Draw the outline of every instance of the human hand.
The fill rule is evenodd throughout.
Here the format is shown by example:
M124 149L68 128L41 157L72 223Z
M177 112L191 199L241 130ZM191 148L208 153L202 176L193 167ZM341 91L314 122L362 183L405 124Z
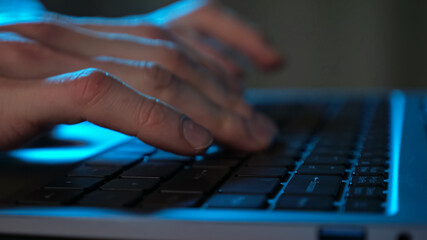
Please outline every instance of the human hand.
M202 0L186 0L177 2L149 14L130 16L119 18L77 17L56 16L60 18L65 19L85 28L98 31L107 32L124 33L152 39L161 39L175 42L194 58L213 72L223 71L229 75L231 80L225 82L230 88L242 92L243 84L238 77L244 72L239 64L221 50L230 48L243 54L261 68L268 70L279 66L282 62L280 54L268 43L261 32L241 19L237 17L236 13L217 2ZM216 44L223 43L219 49L206 42L206 38L215 40Z
M106 73L91 70L87 73L57 77L55 81L41 79L53 75L90 67L96 67L114 74L138 91L158 98L183 111L197 122L213 132L216 139L224 144L244 150L258 150L268 145L275 132L275 126L261 114L256 113L214 74L200 66L199 62L194 62L168 42L159 40L154 41L122 35L100 34L78 28L68 22L50 21L24 21L13 24L4 24L0 29L19 33L25 37L10 38L10 34L5 33L0 44L1 52L9 58L1 58L0 71L4 77L1 82L6 92L19 92L24 89L27 94L10 95L5 93L2 102L11 102L12 109L3 105L5 133L4 143L0 142L0 146L10 147L10 143L19 143L50 125L63 122L70 123L86 120L132 135L136 135L143 140L158 147L183 154L194 154L204 150L211 141L202 127L195 127L198 131L191 135L196 139L200 140L196 146L184 141L183 120L182 114L162 104L150 104L153 100L146 101L146 97L110 77L99 77ZM106 119L104 111L77 104L83 112L74 111L80 116L72 118L72 108L77 109L73 101L80 102L79 97L68 99L61 98L56 94L72 91L71 95L83 95L69 89L86 90L72 85L82 85L97 89L89 92L97 92L104 97L93 97L99 99L99 107L117 107ZM29 97L24 97L14 101L18 96L39 96L35 92L39 91L36 82L45 87L42 92L47 95L41 102ZM26 106L32 109L40 109L40 115L34 113L26 117L19 109L27 113ZM57 96L62 110L52 104ZM147 110L143 110L145 105L162 107L148 107L161 110ZM128 117L130 112L136 112L139 117ZM34 80L21 81L10 81L17 78ZM136 92L139 97L125 97ZM18 103L22 104L22 108L14 107ZM49 112L42 107L56 110ZM169 130L175 128L175 135ZM137 102L130 104L131 98ZM142 60L149 60L157 62L147 62ZM120 102L121 95L125 100ZM12 121L18 118L22 121ZM133 120L133 125L128 122Z

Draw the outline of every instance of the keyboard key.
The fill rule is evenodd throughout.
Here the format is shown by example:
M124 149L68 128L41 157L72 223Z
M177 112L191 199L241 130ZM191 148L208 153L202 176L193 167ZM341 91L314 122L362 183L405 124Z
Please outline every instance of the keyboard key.
M314 196L310 197L306 196L281 196L277 202L276 205L276 209L300 210L323 210L325 211L332 210L335 208L333 203L334 199L330 197L324 197Z
M259 156L260 155L256 156L255 156L248 161L247 164L248 166L259 167L287 167L288 169L293 167L296 161L292 158L282 157L278 157L265 155Z
M207 202L207 208L244 208L249 209L247 208L256 209L262 208L267 204L267 199L265 195L245 195L225 194L216 194L210 198Z
M321 140L316 144L316 148L321 147L329 148L333 148L335 147L341 149L352 149L354 144L352 143L354 142L338 142L330 140Z
M367 166L359 166L358 168L357 166L355 173L356 175L373 176L378 176L378 175L386 177L385 169L384 167L376 166L371 166L373 167Z
M194 207L199 206L202 200L203 194L173 193L163 193L157 192L150 195L145 199L144 198L142 202L139 207L142 208L154 208L175 207Z
M295 175L291 180L285 190L285 194L308 195L316 195L336 197L339 191L341 184L341 177L335 176L308 175Z
M301 157L302 153L302 149L300 148L295 148L285 147L279 150L275 150L273 151L275 156L280 157L287 157L291 158L298 159Z
M149 178L145 178L133 179L130 178L126 179L115 179L107 183L101 187L102 190L119 191L150 191L152 190L159 184L160 180L158 179Z
M186 169L178 173L177 175L167 182L160 188L162 192L170 192L193 193L207 193L212 191L220 182L225 176L229 172L224 168L189 168L191 169Z
M366 151L365 148L361 155L362 157L367 158L381 158L388 159L389 157L389 153L385 151Z
M331 156L335 156L346 157L352 156L353 152L352 150L347 148L333 147L329 147L319 146L321 147L316 147L311 153L311 155Z
M159 150L158 151L149 157L148 160L150 162L189 162L193 160L194 158L192 157L179 155Z
M315 165L349 165L350 163L348 158L347 157L335 156L326 156L312 155L314 156L309 156L305 161L305 163Z
M384 180L385 179L381 176L353 176L352 180L352 184L358 186L383 186L385 185Z
M146 162L148 163L143 163L139 164L132 168L122 173L121 177L124 178L157 178L166 179L168 178L178 171L182 166L183 165L179 162Z
M298 174L318 175L337 175L343 177L344 177L345 173L345 168L344 166L326 165L319 165L303 164L298 170Z
M105 178L110 177L119 173L120 172L120 168L116 167L92 166L80 166L75 169L71 171L68 175L72 177L90 177Z
M286 168L268 168L266 167L264 168L248 167L244 167L237 171L236 175L240 177L260 177L275 178L279 178L283 179L287 177L288 173L288 169Z
M382 206L381 207L382 202L380 200L374 199L349 199L347 202L346 207L346 211L351 212L383 212L384 210Z
M78 202L80 205L87 206L112 207L126 207L134 204L141 196L141 192L133 191L96 191L90 193L86 195L80 200Z
M52 182L48 184L43 188L48 189L61 189L70 190L74 189L75 190L86 190L91 189L98 185L102 182L102 179L97 178L77 177L64 177L66 178L59 179Z
M359 158L358 165L361 166L382 166L384 167L388 165L388 159L382 158L361 158L360 160Z
M202 159L194 162L192 166L194 167L209 168L231 168L235 167L239 164L241 160L237 159L219 158L217 159L213 158L210 158L206 159Z
M219 159L223 158L232 159L237 159L241 160L246 158L249 154L247 152L239 151L232 149L228 149L222 148L216 145L213 145L205 152L204 157L207 159Z
M265 178L233 177L228 180L220 189L219 191L223 193L231 193L254 194L265 194L271 197L277 191L280 185L279 179L275 178Z
M143 159L144 154L138 153L121 153L112 151L112 152L105 153L95 157L86 161L86 165L91 166L127 166L136 162Z
M360 198L364 199L369 198L383 199L384 198L383 189L378 187L368 187L356 186L352 186L349 191L349 198Z
M77 190L69 190L47 189L41 189L33 192L29 194L29 195L22 199L18 200L18 203L22 204L49 205L56 205L67 204L71 202L84 192Z

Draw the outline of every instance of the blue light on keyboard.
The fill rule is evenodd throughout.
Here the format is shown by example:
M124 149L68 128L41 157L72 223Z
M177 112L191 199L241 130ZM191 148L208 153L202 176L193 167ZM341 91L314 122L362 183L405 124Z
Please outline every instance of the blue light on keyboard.
M405 96L403 92L399 91L394 91L391 96L391 126L392 144L391 148L392 150L391 154L390 171L390 191L389 198L387 203L389 207L388 212L391 216L397 213L399 209L398 189L399 175L398 177L399 169L400 151L403 126L403 121L405 106Z
M60 125L56 127L53 133L53 137L57 139L64 140L84 142L86 144L79 146L54 147L42 148L19 149L10 152L11 157L17 158L21 161L30 163L45 164L65 164L77 162L87 158L131 138L130 137L120 133L104 128L95 125L88 122L84 122L76 125Z

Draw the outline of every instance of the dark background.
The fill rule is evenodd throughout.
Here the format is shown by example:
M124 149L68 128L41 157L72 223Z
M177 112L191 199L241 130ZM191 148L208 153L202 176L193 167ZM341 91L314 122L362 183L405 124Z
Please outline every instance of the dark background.
M287 64L282 70L268 74L253 70L246 76L249 87L311 87L320 88L325 87L342 88L418 88L427 87L427 1L393 0L355 0L351 1L333 0L324 1L308 0L222 0L225 4L233 8L246 18L254 22L268 35L272 42L285 56ZM68 1L42 0L48 9L72 15L83 16L105 16L114 17L148 12L174 1L171 0L80 0Z

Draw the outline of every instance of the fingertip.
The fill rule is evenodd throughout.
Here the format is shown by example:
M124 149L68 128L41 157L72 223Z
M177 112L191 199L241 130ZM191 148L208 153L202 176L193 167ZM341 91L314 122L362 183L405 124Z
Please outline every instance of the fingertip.
M181 121L183 135L186 140L190 146L194 149L195 153L204 152L213 142L213 138L211 133L206 129L189 118L184 116Z
M276 57L271 58L263 63L262 66L263 69L269 71L276 70L284 66L285 66L286 63L283 57L279 55L275 56Z
M272 143L278 132L278 128L274 122L264 115L260 113L255 113L253 117L248 123L248 124L252 138L255 140L256 144L253 148L252 150L258 151L267 148Z

